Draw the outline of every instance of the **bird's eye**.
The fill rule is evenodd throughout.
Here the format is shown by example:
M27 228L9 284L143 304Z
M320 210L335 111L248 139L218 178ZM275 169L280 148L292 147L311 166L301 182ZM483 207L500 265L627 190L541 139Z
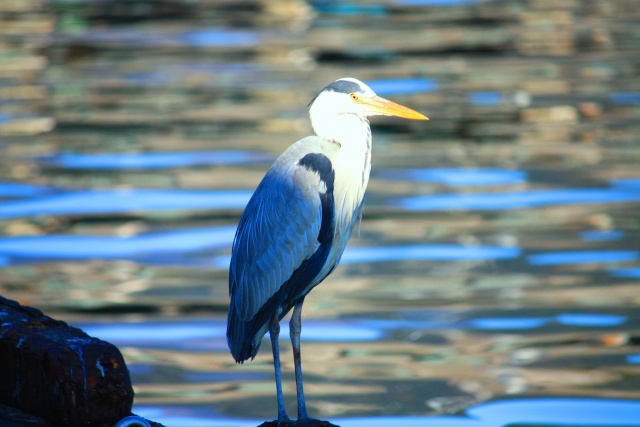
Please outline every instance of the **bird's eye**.
M350 96L353 101L358 101L359 99L358 95L354 93L351 93Z

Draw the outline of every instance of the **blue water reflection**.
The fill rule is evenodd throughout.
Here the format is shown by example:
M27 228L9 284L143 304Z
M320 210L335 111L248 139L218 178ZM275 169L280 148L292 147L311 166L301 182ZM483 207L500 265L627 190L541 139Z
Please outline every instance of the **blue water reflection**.
M145 375L154 372L155 368L153 365L149 364L145 364L133 362L127 364L128 369L131 375Z
M157 322L110 324L88 324L76 325L90 335L108 341L122 345L129 345L140 342L143 346L148 347L144 343L154 343L158 344L168 342L174 344L182 340L191 340L197 338L217 338L224 337L226 332L226 328L224 324L212 320L208 322L195 322L197 321L168 323Z
M0 182L0 197L15 198L26 198L44 195L53 191L55 191L49 187L41 185L13 182Z
M388 14L388 10L384 5L372 4L362 4L327 1L316 1L318 0L310 2L314 9L320 13L348 16L369 16L380 17Z
M559 324L570 328L580 327L603 328L611 328L629 323L629 316L604 313L562 313L552 316L540 316L536 317L522 316L502 316L466 318L462 312L456 315L452 312L447 315L442 315L437 318L425 320L421 319L359 319L358 323L383 330L443 330L450 329L490 331L525 330L537 329L547 326L553 326L557 332Z
M232 372L187 372L182 375L183 380L190 383L206 382L208 383L212 382L251 381L268 381L272 380L272 376L270 373Z
M620 240L624 237L624 233L619 230L587 230L580 233L581 239L585 241L611 241Z
M601 203L634 202L640 201L640 192L632 191L625 191L621 189L558 189L554 190L536 190L521 192L512 192L432 195L409 197L394 200L388 203L392 206L399 206L403 209L410 211L468 210L497 210L518 209L552 205L564 205L590 203Z
M395 0L394 3L399 5L406 6L424 6L428 7L439 6L453 6L470 5L478 3L481 0Z
M170 62L163 64L161 68L154 68L133 72L123 73L121 77L126 82L137 86L152 87L160 87L165 85L182 84L192 82L195 76L209 81L212 86L216 85L217 80L214 76L220 77L223 74L231 74L237 77L265 71L265 67L259 64L244 62L215 63L205 62L188 61L184 60L179 62Z
M538 266L551 265L571 264L594 263L610 263L634 261L638 259L640 252L636 251L618 250L601 250L599 251L580 251L558 252L543 253L530 255L527 258L530 264Z
M366 82L377 94L382 96L395 95L405 95L417 93L435 92L438 88L438 81L434 79L422 78L411 78L409 79L402 79L372 80Z
M135 46L153 47L174 46L213 47L248 47L257 45L261 39L258 32L234 30L213 27L196 30L175 33L154 31L135 30L111 27L112 28L87 31L80 34L66 34L59 36L63 42L71 40L81 42L99 44L119 44Z
M473 319L469 321L470 327L475 329L490 330L512 330L531 329L538 328L548 323L551 320L547 318L519 318L483 318Z
M640 267L619 267L621 268L610 269L609 271L610 275L614 277L627 278L635 278L640 279Z
M558 315L553 319L558 323L569 326L592 327L592 326L599 327L610 327L622 325L627 321L627 317L619 315L611 315L587 313L567 313Z
M224 227L192 229L160 233L148 233L129 237L107 236L55 235L0 238L0 256L33 261L52 259L93 259L97 258L112 259L129 259L144 255L189 252L208 249L229 248L235 234L235 226Z
M134 213L142 211L169 210L243 209L252 194L251 190L226 191L222 190L142 189L64 191L28 184L2 183L0 187L0 196L13 197L27 197L29 199L0 202L0 218L12 218L42 215L72 215ZM637 180L617 181L613 189L589 189L539 190L524 192L509 192L429 195L389 200L387 204L407 211L472 210L500 210L564 204L633 202L640 201ZM143 168L150 169L224 163L271 162L269 155L243 152L228 152L222 155L216 152L207 154L185 153L178 154L100 155L58 155L42 159L43 163L66 168L115 169ZM391 170L376 172L376 176L386 179L406 179L414 181L427 181L456 186L481 186L514 184L526 181L526 172L494 169L478 170L434 169ZM596 232L585 234L586 238L594 239Z
M373 173L374 177L391 180L405 180L421 182L430 182L455 186L484 186L517 184L526 182L527 178L527 173L523 171L499 169L470 169L448 168L434 168L432 169L390 169L375 171Z
M473 92L468 95L468 101L471 105L484 106L491 106L500 105L504 99L502 94L498 92Z
M226 325L221 321L211 321L207 322L190 321L173 323L163 322L129 323L113 324L88 324L74 325L79 327L91 336L108 341L121 348L129 347L155 349L168 349L195 352L204 352L211 353L228 351L226 340Z
M79 327L91 336L108 341L118 346L142 348L164 348L206 352L217 351L228 351L226 341L226 325L224 321L208 319L170 322L119 323L105 324L80 324L75 326ZM301 335L305 341L314 342L355 342L380 340L384 335L384 330L371 325L353 321L321 320L307 319ZM285 341L289 339L288 324L283 321L280 338Z
M256 46L260 41L259 33L247 31L235 31L219 28L208 28L199 30L181 33L179 39L192 46L200 47L239 46Z
M54 259L132 259L141 262L153 262L158 259L167 264L180 265L189 261L179 257L163 258L162 255L171 254L191 253L215 249L230 249L235 233L235 226L213 228L201 228L166 232L146 233L128 237L110 236L60 235L29 236L0 238L0 256L5 257L5 264L9 264L11 259L34 262ZM509 259L519 257L522 251L518 248L506 247L449 245L416 245L412 246L389 246L383 247L347 248L342 259L343 264L358 263L415 260L436 260L447 261L470 260L492 260ZM208 264L220 268L228 268L230 256L216 256Z
M496 260L518 258L521 253L520 248L485 246L441 245L420 245L408 246L365 247L347 247L341 259L341 264L369 263L382 262L427 260L442 261ZM230 261L230 256L222 256L214 258L213 265L220 268L227 268Z
M632 321L629 316L617 314L601 313L560 313L556 315L535 317L516 316L464 318L466 314L450 312L446 317L431 320L409 319L317 319L307 318L301 335L306 342L357 342L378 341L397 331L405 330L418 331L472 330L491 331L522 330L535 329L554 324L555 330L561 325L571 328L611 328L624 325ZM117 346L143 348L164 348L203 352L226 351L226 323L222 318L193 319L168 322L156 321L112 323L88 323L75 325L90 335L111 342ZM289 333L287 322L282 322L281 340L288 340Z
M138 189L124 189L122 190L101 190L71 191L44 197L0 203L0 218L12 218L45 215L71 215L133 213L144 211L167 210L216 209L237 209L244 208L251 196L252 191L202 190Z
M640 178L626 178L622 179L611 180L611 184L612 186L624 189L631 190L635 190L640 191Z
M610 94L609 98L614 104L621 105L640 105L640 92L615 92Z
M492 260L518 258L521 252L520 248L504 247L480 246L446 245L420 245L389 247L347 248L340 262L347 263L416 260Z
M274 156L266 153L234 150L221 151L180 152L132 153L113 153L85 154L65 153L39 157L38 161L45 166L72 169L96 169L100 170L111 169L157 169L209 165L230 165L260 163L266 163L274 160Z
M154 257L164 254L180 254L215 249L225 249L231 246L235 232L235 226L212 228L201 228L166 232L146 233L128 237L110 236L60 235L28 236L0 238L0 256L33 261L52 259L136 259L143 262L153 261ZM445 261L468 260L494 260L516 258L522 251L518 248L481 246L445 245L413 245L415 246L347 248L342 259L342 263L354 263L413 260L441 260ZM214 257L212 265L222 268L228 268L229 256ZM170 260L162 259L170 264L183 262L180 258Z
M577 327L610 327L619 326L627 322L627 316L595 313L565 313L550 317L503 317L481 318L472 319L468 321L468 325L474 329L489 330L522 330L539 328L552 323L568 326Z
M469 407L464 415L359 417L331 419L331 421L343 427L387 427L392 426L415 427L502 427L512 425L530 425L600 427L604 426L615 427L633 427L640 426L640 402L611 399L587 398L523 398L519 399L497 400ZM136 405L133 410L138 415L158 421L168 426L193 427L253 427L263 420L253 420L226 418L206 408L195 406L183 407Z

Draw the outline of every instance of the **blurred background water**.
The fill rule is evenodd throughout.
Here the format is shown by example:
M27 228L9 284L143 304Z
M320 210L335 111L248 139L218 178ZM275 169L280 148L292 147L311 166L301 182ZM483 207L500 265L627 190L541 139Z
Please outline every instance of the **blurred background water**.
M311 414L347 426L482 426L525 425L640 426L640 186L640 4L635 0L388 0L383 2L171 0L2 0L0 10L0 294L41 309L121 348L130 368L136 391L135 412L171 426L248 426L275 416L275 393L268 345L251 364L235 365L226 347L227 271L231 241L243 207L272 160L290 144L311 132L305 106L322 87L341 76L358 77L384 96L425 113L432 119L424 124L387 118L374 119L374 164L363 219L335 273L306 299L303 333L306 386ZM283 339L285 394L293 415L295 400L289 344Z

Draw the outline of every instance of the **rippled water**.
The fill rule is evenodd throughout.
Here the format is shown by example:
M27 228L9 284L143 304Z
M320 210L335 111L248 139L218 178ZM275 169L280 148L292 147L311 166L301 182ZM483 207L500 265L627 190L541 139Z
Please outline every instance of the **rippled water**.
M10 12L23 25L1 35L0 84L0 293L85 329L90 334L117 344L128 362L136 392L134 412L170 426L252 426L275 416L275 391L268 343L254 361L236 366L226 347L227 273L231 242L243 207L272 160L291 143L310 132L305 106L325 84L347 74L364 80L380 94L428 114L426 123L374 118L374 164L363 218L336 272L306 299L302 333L306 391L310 414L346 426L640 426L640 147L640 100L637 19L640 14L636 1L564 2L438 1L340 2L255 2L236 5L215 2L53 1L48 8ZM295 403L290 344L283 338L284 389L291 416Z

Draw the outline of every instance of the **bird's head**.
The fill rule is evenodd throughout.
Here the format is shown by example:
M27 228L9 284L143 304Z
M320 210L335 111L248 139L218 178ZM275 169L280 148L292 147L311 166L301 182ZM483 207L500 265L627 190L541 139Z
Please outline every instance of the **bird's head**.
M368 132L369 126L366 117L373 116L394 116L414 120L429 120L426 116L404 106L378 96L369 86L354 78L347 77L338 80L325 87L310 103L309 114L313 128L318 135L328 139L342 141L352 135L360 129L364 132Z
M346 116L357 117L364 120L369 116L379 115L394 116L415 120L429 120L423 114L401 105L378 96L374 91L361 81L353 78L341 78L325 87L310 103L310 117L314 128L319 135L323 134L327 126L339 126L340 119Z

